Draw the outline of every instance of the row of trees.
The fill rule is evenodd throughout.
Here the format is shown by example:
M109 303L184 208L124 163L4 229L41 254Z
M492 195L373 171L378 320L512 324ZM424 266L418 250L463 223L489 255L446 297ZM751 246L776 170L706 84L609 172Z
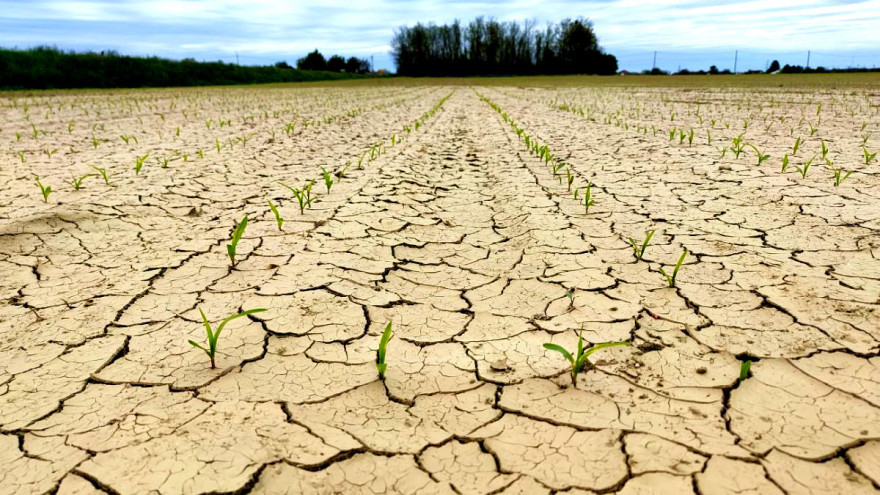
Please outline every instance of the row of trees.
M327 59L316 49L297 61L297 68L301 70L314 70L318 71L343 72L354 74L365 74L371 71L370 63L365 59L361 59L354 57L345 58L338 55L334 55ZM285 68L292 68L285 62L279 62L275 66Z
M447 76L535 74L614 74L617 70L617 61L614 56L603 52L594 33L592 22L586 19L566 19L557 24L549 24L543 29L538 29L535 21L517 22L503 22L479 17L464 26L457 20L452 25L417 24L413 27L403 26L396 31L391 42L393 56L397 66L397 74L412 76Z
M84 53L64 52L48 46L25 50L0 49L0 88L19 89L108 88L223 85L291 82L359 77L348 74L294 70L287 70L277 67L240 66L221 62L198 62L192 59L175 61L153 57L138 57L122 56L114 52L102 53Z
M785 65L780 67L780 63L776 60L773 61L766 70L748 70L744 72L737 72L743 74L772 74L777 72L782 74L835 73L874 72L880 72L880 69L874 68L856 68L830 69L820 66L814 68L795 65ZM704 70L699 70L693 71L686 68L673 72L666 71L656 68L640 72L646 75L667 75L671 74L680 75L714 75L719 74L724 75L733 73L728 69L720 70L713 64L708 71Z

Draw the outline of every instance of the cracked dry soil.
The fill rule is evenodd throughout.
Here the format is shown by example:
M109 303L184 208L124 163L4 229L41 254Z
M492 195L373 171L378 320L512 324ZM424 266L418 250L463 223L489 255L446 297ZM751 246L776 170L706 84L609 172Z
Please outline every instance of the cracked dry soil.
M860 163L862 134L879 133L878 94L865 91L708 90L608 88L242 88L10 95L0 97L4 151L0 156L0 494L252 493L669 494L878 493L880 481L880 166ZM596 204L587 213L545 162L530 154L514 130L476 94L486 96L568 165L576 188L592 182ZM547 341L574 348L579 328L590 343L626 340L633 345L597 352L573 388L563 359L541 347ZM269 310L230 322L220 340L217 370L186 339L204 340L199 307L216 323L227 315L256 306ZM837 188L820 158L804 179L792 169L820 151L824 139L834 166L856 171ZM385 383L379 382L374 362L379 337L387 320L394 323ZM315 177L318 202L303 213L281 182L299 185ZM772 159L758 165L750 147L738 158L720 151L739 133ZM245 213L251 218L232 268L224 248L236 223ZM684 247L690 252L672 289L658 272L673 265ZM94 172L90 164L112 173L109 186L93 175L75 192L69 178ZM640 262L626 239L642 239L648 229L657 231ZM327 194L319 168L335 171L353 163ZM694 143L668 138L669 129L696 129ZM279 232L266 200L277 204L286 221ZM45 204L33 176L54 188ZM749 378L739 381L740 363L753 360ZM451 96L431 118L420 118L450 92ZM136 157L150 154L138 175L133 170ZM792 154L788 172L778 170L784 153ZM798 155L790 149L796 136L804 137Z

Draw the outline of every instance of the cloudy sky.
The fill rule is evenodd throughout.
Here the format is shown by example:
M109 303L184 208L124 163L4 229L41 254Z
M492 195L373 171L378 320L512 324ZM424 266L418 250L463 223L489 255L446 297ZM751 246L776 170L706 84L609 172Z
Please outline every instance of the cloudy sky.
M541 23L581 16L592 19L602 47L618 57L621 69L636 70L651 68L656 50L658 66L666 70L707 68L712 64L731 70L738 50L738 70L763 69L773 58L788 64L806 64L808 51L812 51L810 66L880 66L880 0L853 1L791 0L728 2L713 0L662 0L650 2L631 0L578 1L558 0L433 0L400 1L378 0L327 0L320 1L244 0L0 0L0 46L23 48L50 44L66 50L115 50L123 54L235 62L237 52L241 64L270 64L281 60L294 61L316 47L326 55L337 53L347 56L374 57L376 68L394 69L389 43L395 27L422 22L446 23L458 19L467 21L482 14L502 21L534 19Z

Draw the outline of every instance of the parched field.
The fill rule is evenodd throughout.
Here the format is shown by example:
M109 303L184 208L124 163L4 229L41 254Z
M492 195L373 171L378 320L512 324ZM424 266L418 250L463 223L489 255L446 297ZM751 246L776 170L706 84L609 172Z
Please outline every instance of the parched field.
M0 494L191 493L725 494L876 493L880 490L880 158L880 92L859 86L715 88L549 85L541 86L344 85L3 94L0 103ZM215 367L188 340L208 346L200 309L215 328L228 316L256 307L267 310L230 321L219 338ZM591 354L573 386L569 362L545 342L576 352L579 332L586 344L626 342ZM392 322L384 381L375 366L380 334ZM249 220L231 260L226 247L245 214ZM313 178L312 203L295 198ZM52 188L45 200L35 179Z

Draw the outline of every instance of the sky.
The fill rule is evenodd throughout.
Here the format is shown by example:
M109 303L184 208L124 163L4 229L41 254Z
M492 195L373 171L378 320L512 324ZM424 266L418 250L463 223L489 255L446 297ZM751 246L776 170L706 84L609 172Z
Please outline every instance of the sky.
M313 48L324 53L373 59L375 68L395 69L389 44L396 27L432 22L440 25L459 19L465 23L480 15L504 21L534 19L540 24L578 17L590 18L603 49L617 57L621 69L636 71L653 68L655 54L658 68L674 71L684 67L696 71L716 64L719 69L764 69L774 58L783 64L806 65L809 51L810 66L841 67L880 67L880 0L853 1L807 0L759 0L732 2L713 0L663 0L648 2L632 0L579 1L565 0L429 0L425 1L353 0L293 1L277 0L0 0L0 48L25 48L48 44L64 50L87 51L113 50L126 55L147 55L173 59L189 58L264 66L284 60L293 64Z

